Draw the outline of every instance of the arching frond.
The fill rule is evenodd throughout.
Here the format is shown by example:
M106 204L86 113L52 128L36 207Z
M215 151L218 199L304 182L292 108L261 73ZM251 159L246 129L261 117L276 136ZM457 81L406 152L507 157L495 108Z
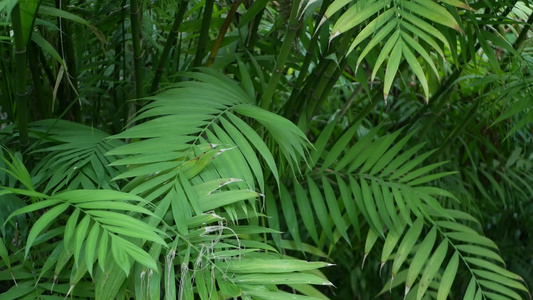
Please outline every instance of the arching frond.
M109 166L116 158L112 156L106 156L105 153L123 144L121 141L107 139L110 135L96 128L63 120L43 120L31 124L30 129L41 138L33 145L35 153L46 153L34 170L34 176L38 179L37 186L44 185L43 193L54 192L62 190L84 188L89 189L106 188L119 189L116 183L110 180L124 169L120 167Z

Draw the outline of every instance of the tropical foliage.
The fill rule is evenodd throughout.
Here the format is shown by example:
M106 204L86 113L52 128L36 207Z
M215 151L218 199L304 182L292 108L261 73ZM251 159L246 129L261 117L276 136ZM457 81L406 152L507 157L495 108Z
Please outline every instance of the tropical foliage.
M0 88L2 154L0 161L0 299L326 299L449 299L527 299L533 282L533 233L532 64L532 4L518 1L398 0L166 1L89 1L7 0L0 3Z

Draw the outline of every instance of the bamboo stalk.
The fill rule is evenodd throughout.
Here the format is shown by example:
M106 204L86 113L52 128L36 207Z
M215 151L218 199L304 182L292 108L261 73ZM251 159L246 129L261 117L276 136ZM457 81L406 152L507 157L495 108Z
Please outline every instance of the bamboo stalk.
M143 66L142 37L141 16L142 12L138 0L130 0L130 12L131 22L132 36L133 50L134 72L136 92L136 98L138 99L144 97L144 73Z
M211 52L206 63L206 67L208 67L213 63L225 35L232 21L236 11L240 4L241 4L242 0L234 0L234 1L227 15L225 20L213 45L212 48Z
M214 0L206 0L206 4L204 5L204 9L200 34L198 44L196 55L193 64L194 67L199 67L202 63L205 53L206 46L209 39L209 31L213 10Z
M12 99L13 91L9 81L9 76L2 76L0 79L0 105L2 105L2 110L6 113L9 120L14 120L14 115ZM3 74L10 74L11 69L7 64L10 60L12 51L11 46L9 49L5 48L5 43L0 43L0 64L1 68L0 71ZM1 33L4 34L4 32Z
M47 103L47 97L42 97L44 96L43 87L42 83L43 83L41 68L38 61L39 53L38 55L39 50L34 43L30 42L28 51L29 55L29 62L31 75L32 79L33 87L35 91L34 95L35 101L39 110L40 115L34 116L34 119L47 119L51 117L50 111L51 103Z
M20 9L18 2L14 7L11 14L14 35L15 45L16 81L16 104L17 118L16 122L19 130L19 144L24 149L29 145L28 130L28 101L27 76L27 58L26 45L24 40Z
M289 18L288 26L282 46L275 65L270 79L262 97L260 102L263 109L270 110L272 103L272 98L277 88L279 81L284 70L286 61L290 53L292 46L297 35L299 19L298 15L298 11L300 4L301 0L295 0L292 4L291 14Z
M183 20L183 18L187 8L188 0L181 0L179 8L174 17L174 22L166 42L165 43L164 48L159 59L150 91L151 95L158 89L160 80L165 66L171 49L174 45L176 41L178 33L179 28Z

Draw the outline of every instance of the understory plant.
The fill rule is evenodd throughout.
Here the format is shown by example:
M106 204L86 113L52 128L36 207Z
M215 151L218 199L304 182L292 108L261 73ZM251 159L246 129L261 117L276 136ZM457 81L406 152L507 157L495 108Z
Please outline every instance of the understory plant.
M229 1L68 1L10 0L0 3L0 102L2 113L0 172L0 299L371 299L531 299L533 245L530 240L533 184L531 109L531 25L533 21L531 3L515 1L476 2L415 0Z

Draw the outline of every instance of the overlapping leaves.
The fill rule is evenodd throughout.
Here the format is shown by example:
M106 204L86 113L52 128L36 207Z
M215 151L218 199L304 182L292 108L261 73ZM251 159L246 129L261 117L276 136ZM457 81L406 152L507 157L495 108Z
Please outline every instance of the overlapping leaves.
M373 70L371 77L372 82L384 62L388 58L386 71L382 79L384 96L386 100L399 66L403 59L407 61L423 88L427 100L429 96L429 85L422 65L418 60L417 56L421 57L438 77L438 72L431 54L435 51L444 58L444 52L440 43L450 48L450 44L444 35L432 24L439 24L463 32L455 17L443 6L429 0L403 1L380 0L358 1L354 4L341 15L333 26L330 40L356 26L362 27L349 48L348 53L362 45L357 62L357 69L365 57L370 62ZM323 21L330 17L351 1L345 0L336 0L330 6L323 17ZM468 4L455 0L440 1L458 8L470 9ZM379 52L371 52L378 45L382 45ZM361 25L366 21L370 20L367 24Z
M444 219L436 215L434 210L428 209L429 213L435 220L431 225L428 234L422 235L424 224L423 218L417 219L412 226L402 233L392 231L387 234L381 256L382 266L389 260L393 260L391 279L384 288L382 292L401 284L405 284L405 293L406 299L421 299L424 294L429 291L434 292L437 299L447 299L458 272L459 265L467 265L471 278L463 299L477 299L484 297L491 299L522 299L519 292L528 292L521 277L505 269L504 262L498 253L498 248L494 242L480 234L473 227L478 227L477 220L469 214L455 210L446 210L453 220ZM368 236L365 252L369 252L378 235L371 231ZM401 270L402 265L409 260L409 267ZM437 236L441 237L440 242Z
M33 145L35 153L47 153L39 162L33 171L33 175L38 181L37 186L44 185L43 193L54 193L60 190L83 188L87 189L110 188L117 190L119 186L110 180L121 172L124 168L109 166L116 158L104 155L108 151L122 145L122 141L106 139L110 135L95 128L63 120L44 120L31 124L31 128L41 139Z
M377 135L381 127L371 130L364 136L356 136L360 125L356 124L349 128L333 143L328 143L337 122L332 122L324 129L314 145L316 150L312 153L313 167L303 180L293 182L294 195L290 194L287 189L282 189L282 209L288 222L288 230L296 241L301 241L301 235L296 222L297 210L305 228L316 244L321 244L325 237L334 242L342 238L349 243L360 234L362 222L370 224L365 247L365 259L381 235L385 240L382 250L381 267L389 260L393 259L391 287L405 282L405 294L410 299L420 299L427 293L435 293L438 299L446 299L457 274L460 262L469 268L477 292L488 297L493 292L499 292L498 296L515 298L518 294L511 289L526 291L518 276L506 270L493 242L476 231L472 225L480 225L473 217L460 211L446 209L440 204L443 198L455 199L452 194L442 189L427 185L432 181L448 175L452 172L436 173L432 172L444 163L438 163L418 167L433 151L418 154L422 144L406 150L405 146L414 132L398 140L401 130L381 137ZM430 230L425 236L421 233L429 224ZM410 266L404 270L400 269L407 261ZM508 279L500 281L490 279L503 277ZM317 228L316 224L320 224L321 232Z
M453 197L450 193L441 189L425 186L423 184L450 174L446 173L430 173L443 164L439 163L417 168L432 152L428 152L415 156L422 145L403 151L412 133L399 140L400 131L381 137L377 137L379 127L372 130L367 134L357 139L358 124L354 125L330 145L329 140L337 122L332 122L323 131L315 143L315 150L312 154L313 168L308 171L303 182L293 182L297 206L304 224L314 241L318 243L319 238L314 219L318 219L324 235L333 240L336 232L347 241L351 239L350 232L360 233L359 217L362 216L375 232L381 233L383 228L398 231L402 230L402 224L412 224L412 214L416 217L428 216L424 205L429 205L446 217L446 212L438 202L437 197L444 196ZM287 193L283 200L293 204L291 196ZM308 192L302 187L302 183L306 183ZM285 213L296 210L284 208ZM328 210L329 215L320 213ZM353 231L349 231L348 227L353 227Z
M206 299L217 293L229 297L290 297L278 289L278 284L299 285L317 284L330 285L326 279L311 274L296 272L327 266L323 263L311 263L283 259L272 246L259 241L258 236L265 233L278 234L280 232L258 225L262 216L258 200L264 196L255 189L264 190L264 166L268 167L278 181L278 166L265 139L273 141L283 154L283 159L294 167L306 154L306 138L296 126L283 118L255 107L252 98L231 80L210 69L205 69L198 73L186 74L195 81L184 82L154 97L136 117L139 124L113 137L132 139L131 143L113 149L107 154L126 156L111 164L126 167L127 171L117 176L114 180L127 180L124 189L150 201L154 207L154 217L148 218L148 224L161 227L169 236L177 236L166 251L161 275L150 275L141 269L137 270L146 276L137 278L135 286L141 296L151 300L160 296L158 281L165 287L165 297L172 300L177 297ZM97 287L97 296L105 298L112 295L108 291L116 288L110 283ZM165 250L155 244L150 251L155 257L163 255ZM256 131L247 120L256 121L261 132ZM260 136L265 129L268 134ZM267 250L270 254L258 253Z

